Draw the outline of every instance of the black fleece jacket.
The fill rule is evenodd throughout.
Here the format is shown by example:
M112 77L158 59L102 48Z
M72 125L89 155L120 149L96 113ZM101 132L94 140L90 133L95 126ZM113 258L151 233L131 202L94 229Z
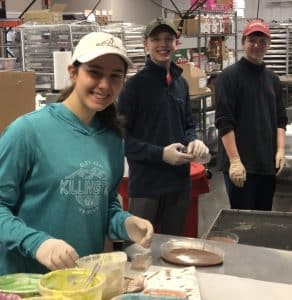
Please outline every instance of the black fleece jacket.
M281 128L285 129L287 122L287 117L285 108L282 99L282 90L281 83L277 75L270 70L266 68L264 64L258 65L252 63L245 58L241 58L238 62L227 68L220 74L216 80L216 105L215 124L219 131L219 143L217 164L219 168L224 171L228 171L229 167L229 162L223 145L220 138L234 129L236 142L241 160L246 169L247 173L255 174L270 175L275 174L275 155L277 148L277 128Z
M125 117L126 123L125 151L129 166L129 197L146 197L155 196L171 192L180 191L189 186L190 182L189 169L189 164L178 166L172 166L162 161L163 148L168 145L179 142L185 145L196 138L187 83L185 79L181 76L182 70L173 63L171 65L170 72L173 79L172 83L168 85L166 79L166 70L153 62L148 58L145 67L126 82L124 87L120 95L118 103L119 113Z

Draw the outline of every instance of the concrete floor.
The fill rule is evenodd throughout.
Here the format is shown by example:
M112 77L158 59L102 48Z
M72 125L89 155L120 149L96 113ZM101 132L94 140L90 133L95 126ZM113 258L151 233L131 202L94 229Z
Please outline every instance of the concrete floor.
M199 208L198 212L199 216L198 231L198 237L202 237L200 236L209 229L221 209L229 209L229 204L228 197L226 192L222 173L216 170L215 166L208 166L209 170L211 171L213 176L210 180L210 193L199 195ZM289 167L284 169L282 173L278 178L277 183L277 187L276 192L274 197L273 210L276 211L283 211L285 212L292 211L292 168Z

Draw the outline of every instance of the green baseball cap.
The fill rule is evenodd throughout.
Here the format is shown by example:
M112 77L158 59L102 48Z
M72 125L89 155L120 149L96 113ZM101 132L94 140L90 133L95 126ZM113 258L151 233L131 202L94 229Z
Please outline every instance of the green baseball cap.
M144 34L146 38L150 36L154 30L161 26L166 27L168 27L177 37L177 29L172 20L165 18L157 18L155 19L154 19L146 25L145 33Z

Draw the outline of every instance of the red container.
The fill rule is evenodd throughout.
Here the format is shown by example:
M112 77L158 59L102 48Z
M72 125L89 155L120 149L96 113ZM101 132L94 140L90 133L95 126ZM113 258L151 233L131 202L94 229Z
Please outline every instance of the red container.
M198 195L209 192L209 182L207 176L205 172L205 167L201 164L195 163L191 163L190 168L190 173L192 185L191 194L191 205L189 209L185 225L184 232L184 236L191 237L197 237L198 233ZM123 177L120 184L118 188L118 193L122 196L123 210L128 210L129 201L128 200L128 177Z

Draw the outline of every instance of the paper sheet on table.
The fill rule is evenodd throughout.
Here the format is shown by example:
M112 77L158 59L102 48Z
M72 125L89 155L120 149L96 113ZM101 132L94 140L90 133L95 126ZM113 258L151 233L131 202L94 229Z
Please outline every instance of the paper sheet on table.
M148 271L148 275L146 275L145 284L145 288L152 289L167 289L171 290L172 289L184 291L188 296L188 300L201 300L199 286L196 274L196 270L194 266L190 267L182 268L162 268L157 271Z
M166 289L184 291L188 296L188 300L201 300L199 286L196 274L196 270L195 266L182 268L156 266L154 265L150 266L146 272L139 272L131 269L129 264L127 262L126 266L125 275L128 277L135 277L141 275L145 276L144 287L150 289Z
M279 283L263 281L226 275L197 272L197 276L199 284L200 290L201 298L205 300L216 300L220 299L229 300L292 300L292 285L288 284Z

